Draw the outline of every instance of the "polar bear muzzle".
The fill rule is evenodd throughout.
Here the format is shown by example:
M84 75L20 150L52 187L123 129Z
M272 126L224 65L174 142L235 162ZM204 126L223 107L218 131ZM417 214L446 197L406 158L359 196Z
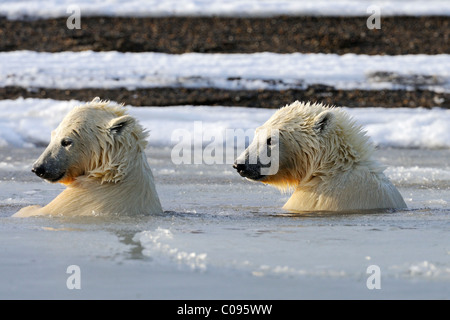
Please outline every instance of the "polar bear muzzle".
M69 167L69 158L68 153L66 149L69 148L72 143L68 143L69 139L65 138L60 141L56 139L53 139L47 148L35 162L32 167L31 171L41 178L53 183L54 182L60 182L67 175Z
M253 180L262 180L265 176L266 175L261 175L261 169L260 165L256 164L243 163L239 163L235 162L233 165L233 169L234 167L242 177Z
M253 180L262 181L268 176L276 174L278 172L279 164L279 147L280 145L279 130L275 129L258 128L255 133L255 136L252 142L240 156L238 156L233 166L242 177Z
M268 175L272 174L273 164L270 158L264 164L261 160L261 157L258 157L255 159L248 155L252 152L247 149L241 156L237 158L232 167L237 170L238 173L243 177L251 180L260 181L264 180ZM278 162L276 166L276 172L278 169Z
M52 161L49 161L45 162L38 162L34 164L31 171L41 178L47 180L51 182L57 182L60 180L64 177L66 172L59 169L57 167Z

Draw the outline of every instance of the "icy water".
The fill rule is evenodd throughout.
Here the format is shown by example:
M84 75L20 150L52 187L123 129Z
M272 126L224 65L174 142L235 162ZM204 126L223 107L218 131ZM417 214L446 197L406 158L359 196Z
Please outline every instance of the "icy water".
M244 180L228 165L173 165L168 148L150 148L148 154L158 191L165 213L160 215L140 217L81 217L77 218L47 217L17 219L10 216L23 206L34 204L45 205L63 189L62 185L45 183L30 172L31 164L44 149L38 148L2 148L0 152L0 299L450 299L450 150L382 149L376 153L380 161L389 166L386 173L398 187L409 207L405 211L343 214L319 213L291 214L280 209L289 196L269 186ZM80 272L66 271L75 264ZM69 289L76 282L81 288Z

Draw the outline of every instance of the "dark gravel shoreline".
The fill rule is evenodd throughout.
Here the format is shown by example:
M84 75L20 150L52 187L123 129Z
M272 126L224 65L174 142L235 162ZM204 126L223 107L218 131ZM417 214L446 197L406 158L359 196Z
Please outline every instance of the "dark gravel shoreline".
M89 50L100 51L143 52L148 51L178 54L188 52L217 53L241 53L264 52L291 53L295 52L312 53L328 53L385 54L389 55L412 54L437 54L450 52L450 17L445 16L419 17L381 17L381 29L369 30L366 25L367 17L299 17L281 16L266 18L189 17L133 18L105 17L81 17L81 29L68 30L65 18L29 21L0 19L0 51L27 50L55 52Z
M227 90L212 88L189 89L185 88L155 88L130 90L124 89L82 89L78 90L68 89L63 90L42 88L28 89L17 87L10 87L0 88L0 97L6 97L10 99L16 99L20 97L29 98L49 98L59 100L68 100L73 99L83 101L88 101L97 96L101 98L136 106L163 106L186 105L235 106L270 108L278 108L296 100L322 102L331 105L354 107L381 107L392 108L407 107L411 108L420 107L430 108L437 106L444 108L450 108L450 94L437 93L429 91L419 90L410 91L400 90L382 90L378 91L356 90L337 90L333 88L319 85L310 87L306 90L284 90L280 91L264 90Z
M189 52L220 53L251 53L264 51L282 53L300 52L304 53L369 54L399 55L404 54L433 54L450 53L450 17L433 16L429 17L382 17L380 30L369 30L366 26L366 17L295 17L282 16L266 18L187 17L142 18L82 17L80 30L66 28L66 18L28 21L0 19L0 51L27 50L54 52L87 50L102 51L143 52L148 51L178 54ZM155 88L131 90L125 89L106 89L60 90L56 89L7 87L0 88L0 99L14 99L20 97L90 100L95 96L137 106L206 105L241 106L271 108L277 108L296 100L320 101L329 104L353 107L438 107L450 108L450 94L417 89L413 91L395 90L367 91L363 90L337 90L331 87L317 85L301 90L285 90L281 91L263 90L226 90L211 88L196 89L178 88Z

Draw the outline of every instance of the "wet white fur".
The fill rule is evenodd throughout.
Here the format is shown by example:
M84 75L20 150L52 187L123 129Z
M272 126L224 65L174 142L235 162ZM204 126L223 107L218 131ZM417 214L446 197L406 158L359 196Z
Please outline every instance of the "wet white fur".
M342 109L318 104L302 103L297 101L280 109L261 127L257 129L254 141L263 139L257 133L278 129L280 136L279 170L275 175L267 176L262 182L274 185L282 190L293 190L293 194L283 208L292 211L348 211L353 210L406 208L405 202L396 188L383 173L384 169L373 159L374 147L365 132Z
M61 166L67 166L67 174L62 180L68 187L45 207L34 206L26 207L14 215L19 217L39 215L60 215L64 216L85 215L128 215L162 213L162 209L156 190L153 176L144 152L147 143L146 138L148 134L135 119L125 113L125 109L121 106L112 106L107 102L95 98L91 103L76 107L67 115L58 127L52 134L52 139L46 150L58 149L62 137L70 136L75 139L73 148L68 151L70 156L66 159L61 159ZM124 126L119 136L112 128L119 124Z

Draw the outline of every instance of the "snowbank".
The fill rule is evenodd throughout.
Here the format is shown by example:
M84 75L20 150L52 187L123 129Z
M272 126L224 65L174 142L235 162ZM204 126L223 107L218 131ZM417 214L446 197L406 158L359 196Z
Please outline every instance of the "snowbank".
M350 54L341 55L333 54L280 54L267 52L251 54L210 54L190 53L178 55L150 52L144 53L96 52L91 51L50 53L27 51L0 52L0 86L19 86L27 88L39 87L65 89L104 88L187 87L191 88L210 87L229 89L274 89L303 88L313 84L331 85L338 89L424 89L450 92L450 54L428 55L374 56Z
M288 15L342 16L368 16L372 13L369 8L373 6L379 7L382 15L450 15L450 3L445 0L431 0L427 1L415 0L366 1L356 0L341 0L337 1L327 0L194 0L166 0L162 1L154 0L136 0L126 1L104 0L79 0L75 1L69 0L50 0L46 1L26 0L19 1L15 0L5 0L0 3L0 15L6 16L10 19L20 19L26 17L41 18L67 17L73 12L70 6L75 5L79 7L82 16L120 16L124 17L131 16L143 17L152 16L231 16L236 17Z
M177 130L191 135L192 139L198 134L202 135L204 144L208 144L212 141L211 137L221 137L233 139L225 134L227 129L233 130L240 129L252 133L254 129L266 121L273 113L274 109L265 109L234 107L196 107L190 106L168 107L134 107L128 106L129 113L138 118L142 125L150 131L149 145L172 146L180 142L179 136L175 134ZM347 110L368 132L375 144L382 146L386 146L406 148L450 148L450 110L435 108L430 110L421 108L410 109L406 108L393 109L377 108L347 108ZM51 131L57 126L68 111L76 105L82 103L78 101L58 101L47 99L20 99L14 100L0 100L0 146L29 147L35 145L46 145L49 141ZM249 134L248 139L254 139Z

